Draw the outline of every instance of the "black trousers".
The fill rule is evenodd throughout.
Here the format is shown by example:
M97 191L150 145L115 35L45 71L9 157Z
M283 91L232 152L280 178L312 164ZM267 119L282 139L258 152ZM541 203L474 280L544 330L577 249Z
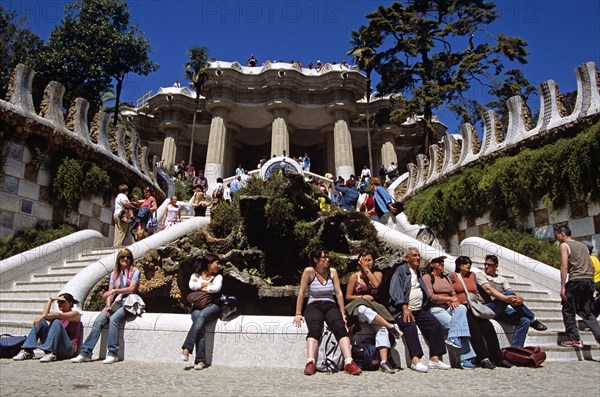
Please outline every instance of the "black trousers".
M415 321L404 322L402 310L395 317L396 321L400 329L403 331L405 340L408 347L410 357L418 357L419 359L424 355L418 336L418 329L420 329L424 337L427 341L429 345L430 356L440 356L446 353L446 349L443 334L443 330L439 321L427 310L412 311Z
M347 330L339 307L337 303L330 301L316 301L307 305L304 315L308 330L307 338L310 337L320 341L322 336L325 322L338 341L342 338L349 335Z
M476 354L478 362L488 357L493 362L498 362L504 359L500 347L496 332L492 323L488 320L479 318L473 315L469 309L467 312L467 318L471 335L471 343Z

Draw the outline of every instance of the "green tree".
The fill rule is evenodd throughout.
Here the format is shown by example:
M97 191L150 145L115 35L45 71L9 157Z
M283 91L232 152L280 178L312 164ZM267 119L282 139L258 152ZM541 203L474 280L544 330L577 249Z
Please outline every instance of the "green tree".
M32 56L41 50L44 42L35 34L23 27L25 20L24 18L18 19L16 13L6 9L0 2L0 97L5 99L11 74L18 63L24 63L33 66L32 61Z
M361 70L365 71L366 75L366 88L365 92L367 104L366 118L368 151L369 161L369 169L373 172L373 165L371 145L370 116L369 110L371 91L371 75L378 59L378 55L373 47L376 45L375 37L371 36L366 26L361 26L359 30L351 32L351 38L350 42L351 48L346 55L351 55Z
M410 0L402 3L396 2L388 7L381 6L375 11L366 16L369 20L368 29L377 41L375 48L382 56L374 69L382 76L377 88L382 93L402 93L406 96L404 108L393 111L392 118L398 121L415 114L423 115L426 129L426 148L430 145L433 132L432 118L434 110L446 105L457 111L463 111L465 107L455 106L465 100L474 84L483 84L493 89L492 80L501 78L507 61L525 64L528 53L526 49L527 43L523 39L502 34L492 35L484 28L499 18L495 3L478 0Z
M148 57L152 51L149 43L138 26L130 23L128 6L125 1L113 0L78 0L65 6L65 18L52 30L49 40L37 58L36 67L41 85L45 85L53 79L65 85L65 103L68 107L76 97L86 98L90 103L90 110L93 113L101 107L101 95L109 89L113 80L126 73L134 73L140 75L146 75L158 69L158 65Z
M207 48L195 46L190 48L187 52L189 59L184 65L184 74L187 79L191 81L191 85L194 89L196 93L195 100L195 108L192 127L189 160L188 164L192 164L194 143L194 136L197 112L199 104L200 93L209 76L208 70L210 66L210 62L215 60L209 57Z

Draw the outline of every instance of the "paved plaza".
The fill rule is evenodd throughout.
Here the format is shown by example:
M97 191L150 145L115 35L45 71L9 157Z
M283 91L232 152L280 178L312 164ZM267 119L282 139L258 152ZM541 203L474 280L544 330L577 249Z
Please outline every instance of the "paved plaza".
M549 362L539 369L520 368L487 370L479 369L469 371L465 370L432 371L422 374L404 369L392 375L376 372L366 372L358 378L341 373L331 375L318 373L312 377L303 376L301 368L291 369L237 368L214 366L198 372L180 363L169 364L127 361L105 366L100 361L84 364L73 364L67 361L44 364L34 360L17 362L3 358L0 362L0 395L13 397L50 395L73 396L192 396L316 396L369 394L384 396L432 396L436 395L462 396L534 395L545 396L598 396L600 391L600 362L592 361ZM357 393L357 386L364 392Z

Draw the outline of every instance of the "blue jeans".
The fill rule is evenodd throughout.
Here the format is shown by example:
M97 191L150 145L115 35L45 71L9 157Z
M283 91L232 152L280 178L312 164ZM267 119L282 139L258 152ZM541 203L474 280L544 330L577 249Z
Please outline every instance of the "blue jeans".
M134 317L121 307L108 317L107 317L104 309L95 320L91 330L82 346L81 355L87 357L91 358L93 350L99 339L103 329L107 323L109 323L108 342L108 354L111 356L117 357L119 349L119 332L120 326L123 320L130 316Z
M461 362L475 357L476 355L470 343L470 331L468 326L467 313L467 308L463 305L459 305L456 309L446 308L438 306L431 307L430 311L438 320L444 329L448 330L448 338L460 337L463 347L457 353L460 357Z
M495 299L492 301L485 304L495 312L494 318L515 326L511 343L511 345L523 347L530 324L535 319L535 314L524 304L516 306L511 306L506 302ZM516 294L511 290L505 290L502 294L516 296Z
M52 352L60 359L72 358L76 350L73 346L65 328L58 319L52 320L50 324L44 319L41 319L39 323L32 328L22 347L24 349L31 350L38 348L42 350L46 353Z
M191 314L193 324L190 329L183 344L182 349L187 349L190 353L194 351L194 346L196 347L195 364L201 362L206 363L205 342L205 323L215 319L218 315L220 310L219 306L215 304L214 304L202 309L194 309Z

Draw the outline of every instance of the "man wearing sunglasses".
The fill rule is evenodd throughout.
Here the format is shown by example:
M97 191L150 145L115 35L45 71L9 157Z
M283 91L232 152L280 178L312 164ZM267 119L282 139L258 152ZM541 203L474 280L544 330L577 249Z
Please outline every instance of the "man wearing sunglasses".
M499 259L494 255L486 255L484 263L484 272L478 272L476 276L477 285L488 294L482 294L487 303L485 304L494 311L495 315L494 319L502 321L515 326L511 342L511 346L518 346L523 347L527 336L528 328L531 327L538 331L544 331L548 328L538 320L535 319L535 315L524 303L524 298L513 290L507 280L502 276L497 273Z

